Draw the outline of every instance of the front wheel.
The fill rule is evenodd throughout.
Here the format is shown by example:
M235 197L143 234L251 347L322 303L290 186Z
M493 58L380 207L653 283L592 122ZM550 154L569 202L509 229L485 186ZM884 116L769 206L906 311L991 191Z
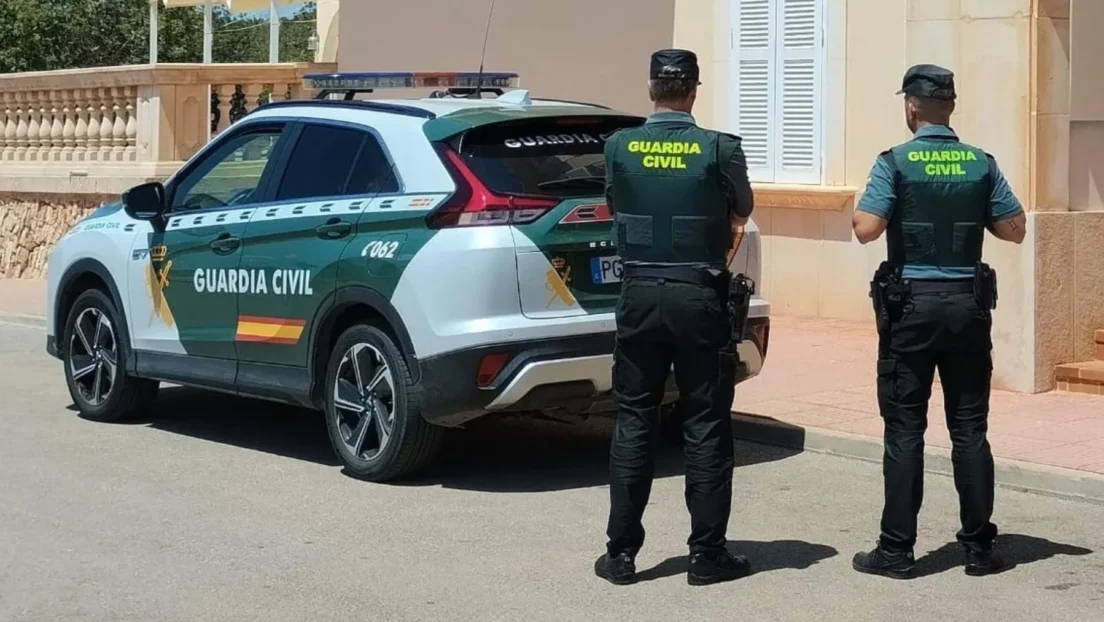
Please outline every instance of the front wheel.
M78 297L70 310L63 335L63 341L66 384L82 418L99 422L117 422L127 420L146 412L155 400L159 386L158 382L128 375L125 367L128 345L125 329L111 299L100 290L88 290Z
M439 451L444 430L425 421L421 414L419 392L413 383L409 369L397 346L387 333L372 325L357 325L347 330L339 339L329 361L326 383L326 420L331 445L350 476L370 481L382 482L412 475L430 464Z

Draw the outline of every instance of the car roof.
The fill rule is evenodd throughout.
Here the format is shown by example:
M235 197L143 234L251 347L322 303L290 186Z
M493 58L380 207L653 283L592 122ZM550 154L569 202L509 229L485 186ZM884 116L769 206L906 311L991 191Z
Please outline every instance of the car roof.
M509 99L468 99L460 97L443 97L445 98L345 100L295 100L276 102L258 108L257 112L274 108L302 108L317 107L338 108L419 118L424 120L423 130L430 141L446 140L473 128L497 123L554 117L603 117L632 123L643 122L643 117L611 109L600 105L562 100L531 98L522 103Z

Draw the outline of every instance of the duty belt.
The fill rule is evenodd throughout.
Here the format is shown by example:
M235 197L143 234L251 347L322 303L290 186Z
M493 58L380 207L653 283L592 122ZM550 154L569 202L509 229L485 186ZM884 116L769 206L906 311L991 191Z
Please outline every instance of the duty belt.
M950 294L967 293L974 293L974 285L973 278L966 279L944 280L920 280L912 279L907 281L908 289L911 294L946 293Z
M661 279L687 283L709 288L717 288L722 281L724 272L720 275L713 275L706 269L690 266L644 266L628 264L623 267L625 279L636 278Z

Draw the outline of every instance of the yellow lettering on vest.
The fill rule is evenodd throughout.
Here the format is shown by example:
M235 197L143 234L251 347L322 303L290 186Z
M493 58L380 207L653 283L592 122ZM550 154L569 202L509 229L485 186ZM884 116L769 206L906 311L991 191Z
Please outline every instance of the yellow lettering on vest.
M635 153L639 151L639 141L630 141L627 146L627 151L630 153Z
M647 168L656 168L655 162L656 156L651 155L647 155L643 157L642 165Z
M925 167L925 174L929 176L936 176L937 174L936 170L937 164L926 164Z
M967 151L969 152L966 152L966 160L969 161L977 161L978 158L977 158L976 154L971 151Z
M700 144L695 142L696 143L690 143L687 153L691 155L699 155L702 153L701 149Z
M908 153L908 160L911 162L916 162L920 160L920 156L919 152L918 152L913 151Z

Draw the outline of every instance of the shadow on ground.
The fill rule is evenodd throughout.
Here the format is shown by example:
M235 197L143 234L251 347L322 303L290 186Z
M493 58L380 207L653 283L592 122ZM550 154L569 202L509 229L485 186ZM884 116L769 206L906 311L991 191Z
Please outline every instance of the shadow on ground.
M750 561L753 574L783 570L804 570L820 562L838 555L838 550L830 546L795 540L782 540L773 542L750 541L733 541L728 544L728 548L733 554L746 556ZM689 567L688 556L677 556L669 558L653 567L639 572L638 577L641 581L657 580L686 573Z
M1058 543L1043 538L1019 534L1006 534L997 536L995 548L1009 565L1008 569L1050 559L1057 556L1081 556L1091 554L1092 550L1078 546ZM964 565L964 555L962 547L956 542L944 545L917 560L915 569L916 577L929 576L960 568Z
M460 489L493 492L535 492L601 486L608 482L608 460L612 420L598 417L577 425L521 418L479 419L463 430L450 430L444 450L431 469L405 485L437 485ZM321 413L308 410L188 388L163 387L152 416L144 423L157 430L334 467L339 465L331 447ZM736 453L737 467L782 460L801 451L739 442ZM682 448L665 442L656 463L656 478L682 476Z

